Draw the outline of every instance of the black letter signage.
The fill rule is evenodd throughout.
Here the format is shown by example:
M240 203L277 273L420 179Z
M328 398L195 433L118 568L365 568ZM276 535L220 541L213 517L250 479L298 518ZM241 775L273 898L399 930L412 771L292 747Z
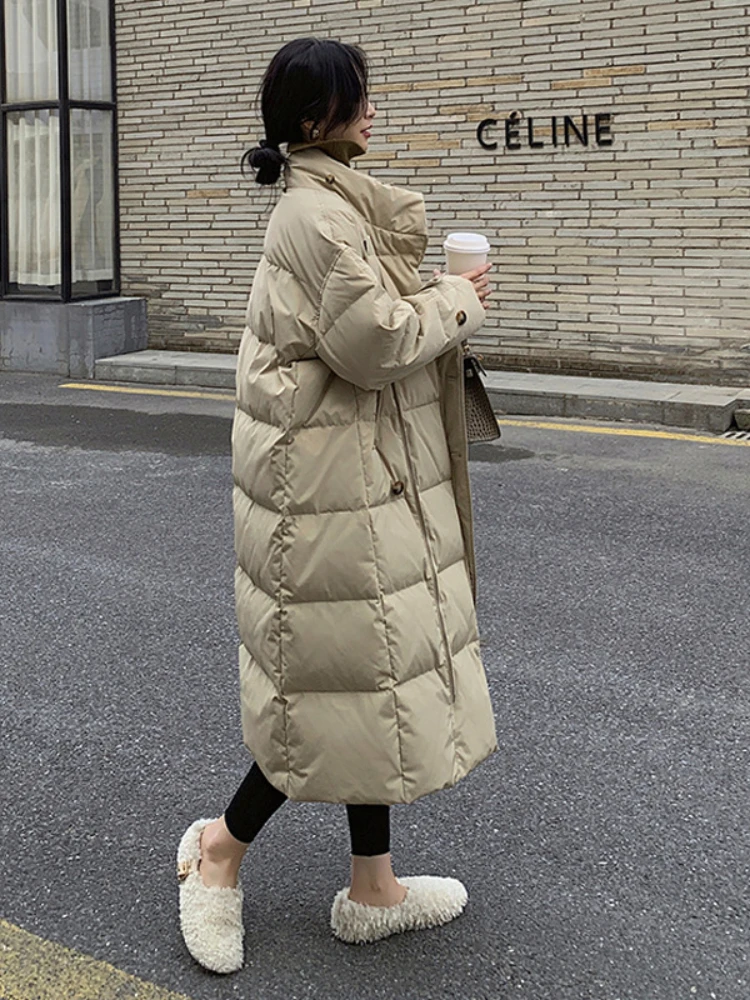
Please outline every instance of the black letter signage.
M578 145L590 148L593 143L598 147L609 147L613 145L612 125L613 113L582 114L578 116L566 115L562 116L554 115L540 123L539 118L527 117L524 129L521 112L514 111L503 120L505 149L511 151L524 149L535 150L573 146ZM479 123L476 134L479 145L485 150L493 151L498 149L498 142L488 138L487 131L499 125L500 119L486 118Z
M530 116L527 120L528 132L528 137L529 147L533 149L542 148L545 146L544 142L535 139L534 130L534 120Z
M494 141L487 142L484 135L486 129L498 124L497 119L488 118L481 121L477 129L477 139L482 147L487 150L493 150L497 149L498 143Z
M604 114L595 114L595 133L598 146L611 146L613 142L611 131L611 114L608 113Z
M518 117L514 114L505 120L505 143L506 149L516 150L521 148L520 138L520 127L518 123Z

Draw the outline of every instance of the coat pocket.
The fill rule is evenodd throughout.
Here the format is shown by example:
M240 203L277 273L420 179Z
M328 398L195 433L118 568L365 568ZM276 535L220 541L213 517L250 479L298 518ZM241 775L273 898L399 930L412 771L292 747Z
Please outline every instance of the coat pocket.
M403 490L402 476L397 471L387 456L382 446L382 415L384 407L384 395L388 387L377 390L373 435L373 444L372 449L377 455L385 469L390 479L392 492L399 493L398 485Z
M384 390L379 388L376 392L375 423L375 436L377 439L377 434L379 429L383 403L383 396Z
M396 493L404 491L398 489L396 484L402 484L402 480L400 479L391 463L376 440L373 446L373 450L377 455L382 463L390 479L391 485L391 491Z

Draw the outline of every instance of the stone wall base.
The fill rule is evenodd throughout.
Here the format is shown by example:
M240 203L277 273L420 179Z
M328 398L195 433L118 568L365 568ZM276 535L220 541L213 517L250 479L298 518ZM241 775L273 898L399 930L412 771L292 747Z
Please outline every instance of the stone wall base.
M69 303L22 300L0 300L0 371L51 373L70 377L93 378L95 362L99 358L145 349L147 345L147 299L140 297L109 297Z

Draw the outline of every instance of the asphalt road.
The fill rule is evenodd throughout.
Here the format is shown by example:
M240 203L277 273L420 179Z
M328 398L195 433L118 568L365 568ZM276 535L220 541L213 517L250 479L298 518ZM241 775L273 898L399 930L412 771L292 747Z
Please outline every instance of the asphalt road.
M330 936L330 901L349 876L344 808L289 803L252 846L244 866L247 967L233 977L216 977L192 963L179 934L174 856L180 835L194 818L219 814L251 762L240 737L234 613L229 444L230 402L64 390L53 378L0 376L0 692L3 710L0 917L191 998L447 1000L747 1000L750 884L748 526L750 447L511 426L498 444L474 447L472 466L480 588L479 619L502 749L456 788L394 811L394 851L400 872L459 875L469 887L470 903L461 919L440 930L414 933L366 947L346 946Z

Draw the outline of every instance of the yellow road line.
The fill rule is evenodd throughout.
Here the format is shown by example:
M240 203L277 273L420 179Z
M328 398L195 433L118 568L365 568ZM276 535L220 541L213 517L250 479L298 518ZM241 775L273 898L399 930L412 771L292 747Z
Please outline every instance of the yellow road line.
M63 383L58 388L79 389L106 392L186 398L197 398L230 401L234 402L236 395L217 392L208 392L142 388L82 383Z
M502 425L561 431L684 441L750 447L750 441L734 440L714 436L623 427L607 427L598 425L566 424L549 421L528 420L523 418L510 419L498 416L498 423ZM77 389L94 391L182 398L198 398L234 402L236 398L234 394L180 390L142 388L84 383L63 383L58 388Z
M688 433L672 432L635 428L599 426L576 424L566 424L547 421L526 420L522 418L514 419L505 418L498 416L498 423L502 425L525 427L539 429L620 436L640 437L735 446L750 446L750 441L736 440L713 436Z
M32 934L4 920L0 920L0 1000L108 1000L115 997L119 1000L190 1000L185 995L175 993L122 971L109 964Z

